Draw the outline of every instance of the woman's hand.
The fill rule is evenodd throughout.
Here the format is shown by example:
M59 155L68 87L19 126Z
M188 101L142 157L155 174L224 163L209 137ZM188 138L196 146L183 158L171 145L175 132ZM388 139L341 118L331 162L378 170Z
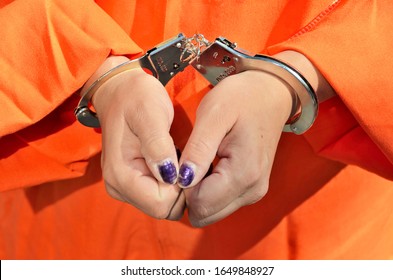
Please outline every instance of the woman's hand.
M178 183L185 188L186 202L189 212L189 218L192 224L199 227L219 221L243 206L254 203L261 199L267 192L271 170L276 150L283 128L289 117L292 107L292 98L290 90L285 82L273 75L260 71L247 71L227 78L222 81L205 96L198 109L194 128L180 160L180 166ZM293 51L285 51L275 56L292 65L302 73L321 97L326 98L334 95L333 89L309 60L301 54ZM204 178L209 166L217 155L218 161L211 175Z
M169 131L174 115L172 103L165 89L157 79L147 74L141 69L135 69L115 76L102 85L94 95L92 101L100 122L102 130L103 149L102 154L102 167L104 180L108 193L116 199L130 203L152 217L163 219L163 218L176 220L182 217L185 206L185 199L181 189L176 185L178 165L176 150ZM90 80L94 79L115 66L128 59L124 57L110 57Z
M223 80L205 96L198 109L195 125L189 140L182 154L179 182L184 187L193 187L185 190L187 204L191 223L195 226L203 226L217 221L227 216L241 207L254 203L263 197L268 189L269 178L276 149L284 125L288 119L292 106L292 99L291 94L284 82L269 74L258 71L246 71ZM211 175L203 179L211 163L217 154L219 160Z

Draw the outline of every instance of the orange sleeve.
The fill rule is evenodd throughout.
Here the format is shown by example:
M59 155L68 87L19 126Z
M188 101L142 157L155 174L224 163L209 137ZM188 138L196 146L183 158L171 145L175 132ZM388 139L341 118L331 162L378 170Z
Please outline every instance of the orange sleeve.
M101 136L92 129L85 127L76 122L73 111L79 99L77 91L102 63L109 54L132 56L141 53L140 49L120 26L92 0L22 0L20 1L1 1L0 6L0 39L0 105L0 175L0 191L33 186L47 182L83 176L88 166L88 160L101 151Z
M393 27L393 19L390 12L393 8L393 1L350 1L340 0L335 2L295 35L286 41L270 47L268 52L275 53L290 49L295 50L306 55L323 74L335 90L338 97L321 104L321 109L314 127L304 135L316 151L323 156L349 164L355 164L393 180L393 81L391 74L393 67L391 56L393 41L391 34Z
M0 9L0 67L1 71L0 78L0 137L22 129L36 123L51 112L73 93L79 89L110 53L131 55L139 53L140 49L111 17L106 14L94 1L84 0L26 0L22 1L13 1Z

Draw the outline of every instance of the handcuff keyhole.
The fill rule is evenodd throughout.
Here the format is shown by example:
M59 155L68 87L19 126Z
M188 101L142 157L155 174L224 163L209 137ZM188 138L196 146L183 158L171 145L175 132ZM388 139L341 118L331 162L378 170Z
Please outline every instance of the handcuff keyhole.
M224 56L221 62L223 64L227 62L231 61L231 58L228 56Z

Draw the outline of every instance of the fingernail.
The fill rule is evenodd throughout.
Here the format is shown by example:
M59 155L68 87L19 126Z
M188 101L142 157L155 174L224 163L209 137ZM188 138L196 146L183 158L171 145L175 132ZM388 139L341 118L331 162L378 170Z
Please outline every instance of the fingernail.
M177 171L175 166L173 162L169 160L166 160L159 164L158 167L160 175L164 182L169 184L173 184L176 182L177 176Z
M182 164L179 170L179 176L178 181L181 186L185 187L189 186L192 182L195 176L194 169L188 164Z

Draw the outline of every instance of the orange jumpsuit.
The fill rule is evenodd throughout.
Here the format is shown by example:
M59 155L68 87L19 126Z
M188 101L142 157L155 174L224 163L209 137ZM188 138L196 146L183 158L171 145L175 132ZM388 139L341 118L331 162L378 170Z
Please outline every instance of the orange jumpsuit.
M393 99L393 60L390 56L393 44L391 12L393 5L392 1L274 0L269 1L245 0L154 1L130 0L66 0L28 0L20 1L0 0L0 36L0 259L338 259L393 259ZM95 130L83 126L74 119L73 111L79 99L78 90L109 54L134 56L181 32L189 36L197 32L212 40L218 36L224 36L251 52L273 54L290 48L305 54L324 75L339 95L323 103L315 125L304 135L283 134L276 155L268 194L258 203L243 208L222 221L200 229L191 227L186 216L179 222L152 219L133 207L110 198L105 192L100 169L101 134ZM195 71L188 67L166 86L175 107L175 120L171 130L176 146L183 147L192 128L196 107L208 89L208 83Z

